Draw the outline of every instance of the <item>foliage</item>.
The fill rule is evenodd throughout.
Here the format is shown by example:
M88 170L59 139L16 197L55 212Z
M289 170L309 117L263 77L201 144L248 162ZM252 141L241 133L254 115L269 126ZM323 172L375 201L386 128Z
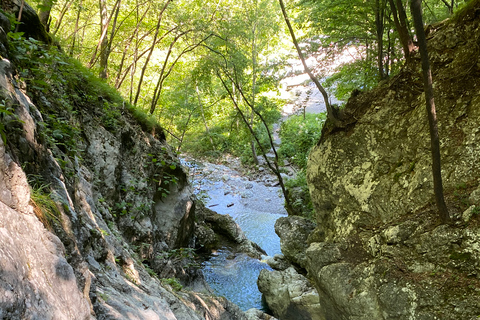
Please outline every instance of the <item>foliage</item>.
M312 55L317 55L321 52L330 52L342 59L342 54L351 49L360 52L360 56L341 64L329 81L329 85L339 85L335 93L337 97L342 100L347 99L352 89L367 89L372 87L380 80L397 73L404 63L400 38L394 23L393 12L388 1L384 0L371 1L355 0L298 0L299 10L297 21L298 27L303 29L305 36L304 41L309 44L305 49ZM427 23L434 23L451 16L464 1L458 0L451 1L437 0L424 0L424 15ZM406 9L407 20L411 21L410 11ZM403 7L408 8L408 2L403 0Z
M333 75L327 78L324 85L332 90L336 98L345 102L350 96L352 91L357 90L367 90L373 88L377 83L376 79L378 78L378 70L369 61L363 60L358 60L354 62L340 66Z
M310 114L306 113L304 119L301 115L292 116L281 124L280 136L282 143L279 152L283 157L303 170L306 167L308 156L310 150L320 138L322 126L325 121L326 117L325 113L319 114Z
M306 167L309 153L311 148L316 144L320 137L323 124L326 118L326 114L310 114L306 113L304 119L303 115L298 115L292 116L281 124L280 136L282 143L279 152L281 156L289 161L300 169L296 174L295 178L287 180L285 184L293 207L295 211L300 213L307 218L313 218L313 209L307 185L306 176Z
M12 116L13 114L5 104L5 100L0 103L0 136L3 141L4 144L6 144L6 138L5 121L5 117L8 116Z
M287 180L285 184L289 192L289 196L291 197L292 201L292 205L297 213L301 213L302 216L311 219L314 217L314 212L313 205L311 200L306 178L306 169L302 169L296 173L295 177Z
M50 230L52 229L52 224L56 224L60 222L61 215L55 203L50 194L47 190L49 185L40 185L42 186L31 188L31 202L33 205L35 214L39 220L43 223L46 228Z
M182 290L183 286L180 283L178 279L174 278L162 278L161 281L164 285L169 285L174 291L178 291Z

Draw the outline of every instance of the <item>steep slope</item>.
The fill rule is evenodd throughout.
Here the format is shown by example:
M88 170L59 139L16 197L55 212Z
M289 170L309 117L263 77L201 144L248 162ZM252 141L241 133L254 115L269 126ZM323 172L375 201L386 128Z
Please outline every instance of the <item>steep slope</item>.
M321 139L310 155L307 174L310 191L316 212L317 228L309 235L306 270L318 289L325 319L475 319L480 313L480 228L480 166L478 161L480 154L480 1L471 1L467 9L452 21L446 21L428 28L429 51L432 65L442 150L442 170L449 210L454 222L450 225L442 225L434 205L429 134L419 60L405 67L401 73L372 91L358 94L350 99L344 110L349 124L341 128L325 127Z
M32 21L24 20L26 36L33 37L6 40L10 28L8 18L0 13L0 166L0 319L247 319L246 314L224 298L211 296L206 286L201 293L181 289L180 282L202 288L194 253L196 220L195 215L196 203L179 160L166 143L162 128L127 105L115 92L57 49L37 40L38 25L33 10L26 5L25 10L32 13ZM18 10L19 1L9 1L1 5L10 4Z

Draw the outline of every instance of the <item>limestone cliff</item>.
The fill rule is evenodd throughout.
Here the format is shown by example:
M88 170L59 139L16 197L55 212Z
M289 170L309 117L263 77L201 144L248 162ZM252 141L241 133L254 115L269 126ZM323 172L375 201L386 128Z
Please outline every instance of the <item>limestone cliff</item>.
M428 28L429 53L432 65L442 152L442 171L448 207L453 220L452 225L441 225L434 202L429 135L419 58L396 76L369 92L362 93L349 100L344 111L348 118L346 127L337 128L327 125L319 142L310 155L307 174L310 191L316 212L317 227L310 235L306 252L308 277L315 283L324 312L323 317L327 319L475 319L480 313L480 197L480 186L480 61L479 50L480 28L480 1L471 1L468 8L451 21L446 21Z
M24 17L24 26L35 24L24 30L30 39L8 40L9 20L0 12L0 288L0 319L248 319L242 311L224 298L211 296L206 286L201 293L180 288L198 278L197 262L193 252L195 245L195 202L185 173L177 157L166 143L162 129L127 106L123 100L104 84L95 80L74 61L67 58L58 50L39 41L34 31L41 27ZM249 319L257 319L264 315L253 311ZM14 12L18 1L12 1L1 5L11 5ZM25 10L36 17L33 10L26 4Z

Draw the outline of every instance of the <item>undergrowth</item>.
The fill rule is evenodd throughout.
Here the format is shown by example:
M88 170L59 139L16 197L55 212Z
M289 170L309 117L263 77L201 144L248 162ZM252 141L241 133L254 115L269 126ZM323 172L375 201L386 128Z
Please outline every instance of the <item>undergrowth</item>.
M34 209L34 212L37 217L43 224L48 230L52 230L52 225L60 222L61 215L55 203L47 189L48 189L48 185L43 185L39 187L35 187L31 189L31 196L30 200L32 205Z
M282 142L278 152L282 158L287 160L299 169L295 178L287 180L285 184L289 192L291 198L291 202L295 210L302 213L302 215L309 218L313 218L313 207L310 197L306 179L306 169L309 152L319 139L321 134L322 127L327 116L324 113L320 114L307 114L299 116L292 116L281 124L280 137Z
M12 61L19 71L17 75L19 82L26 84L27 93L42 113L55 114L55 119L45 119L46 125L59 137L65 133L66 126L59 125L57 120L70 121L69 126L75 127L72 118L78 113L88 110L101 121L101 125L113 133L123 128L125 119L122 115L130 115L141 127L145 131L153 134L164 140L164 135L161 126L156 119L145 111L137 108L124 100L117 90L108 84L104 79L100 79L78 61L66 55L57 47L47 45L34 39L25 39L22 33L15 33L9 32L9 39ZM64 144L73 145L80 138L67 132L67 138L73 139ZM48 101L44 98L48 95Z

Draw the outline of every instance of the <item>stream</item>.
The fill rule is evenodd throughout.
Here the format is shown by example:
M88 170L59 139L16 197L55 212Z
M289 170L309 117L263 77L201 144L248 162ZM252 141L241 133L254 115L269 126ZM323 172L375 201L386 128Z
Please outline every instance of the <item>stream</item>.
M203 199L207 207L221 214L229 214L241 228L249 239L257 244L266 251L269 256L281 253L280 246L280 240L274 230L274 225L277 218L288 215L283 205L284 199L274 177L266 172L257 175L256 179L251 180L234 169L241 165L239 160L235 158L228 158L229 166L218 164L193 162L187 161L193 186L198 197ZM261 294L258 290L256 282L261 269L271 269L265 262L251 258L245 254L232 255L227 249L217 250L213 257L204 263L202 268L206 281L217 295L224 296L236 304L243 310L254 308L265 310Z
M256 173L244 175L233 168L242 168L239 159L231 157L223 160L227 165L185 160L185 165L190 168L190 179L198 198L203 199L206 206L220 214L227 214L231 216L244 232L248 239L258 244L270 256L281 254L280 241L274 230L275 221L280 217L287 215L284 205L284 198L275 176L269 173L266 166L260 167ZM252 308L268 311L262 300L262 294L258 291L257 284L258 275L262 269L271 269L264 260L260 261L249 257L245 254L234 255L226 249L221 249L214 254L211 259L205 262L202 268L206 281L217 295L226 297L245 311ZM283 83L282 98L290 101L283 109L283 120L289 116L300 112L317 113L326 111L323 99L312 83L306 83L305 74L289 78ZM281 124L276 124L274 128L274 139L277 146L281 143L277 133Z

